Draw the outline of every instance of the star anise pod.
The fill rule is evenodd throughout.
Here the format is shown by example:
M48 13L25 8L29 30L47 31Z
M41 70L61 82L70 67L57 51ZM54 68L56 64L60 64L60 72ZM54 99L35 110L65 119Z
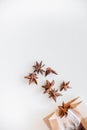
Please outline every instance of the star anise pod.
M54 80L51 82L50 83L47 79L46 82L46 84L42 86L45 90L44 93L49 93L50 89L54 86L55 83Z
M58 96L62 96L62 94L58 92L58 88L57 90L55 89L51 89L49 92L49 98L53 98L53 99L56 103L56 100Z
M51 68L49 67L48 67L45 72L45 76L50 75L48 74L52 73L57 75L57 72Z
M36 60L36 64L34 66L33 64L34 70L35 73L36 71L38 75L40 73L43 74L43 72L45 72L42 68L46 65L42 64L42 60L39 64Z
M67 116L68 114L68 110L71 109L72 109L78 106L81 102L81 101L76 103L72 103L74 102L80 97L76 97L78 98L75 98L72 100L66 103L62 102L62 106L58 106L59 110L59 113L58 113L60 117Z
M70 89L69 83L70 85L70 81L66 82L63 81L61 85L60 86L60 91L65 90L66 91L69 87Z
M33 83L37 84L37 78L38 80L37 74L33 73L28 73L30 74L24 77L25 78L29 80L29 84Z

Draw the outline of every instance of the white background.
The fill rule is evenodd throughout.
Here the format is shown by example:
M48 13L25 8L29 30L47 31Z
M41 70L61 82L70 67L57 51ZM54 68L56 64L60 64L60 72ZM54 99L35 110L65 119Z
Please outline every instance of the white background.
M42 119L45 116L56 109L58 104L60 104L62 100L66 101L72 99L73 97L80 96L82 100L87 101L87 0L43 0L45 1L37 0L31 0L33 1L27 0L0 0L0 130L48 130L47 126L44 123ZM48 76L46 79L51 79L49 80L55 79L57 88L59 83L63 80L67 81L70 80L72 89L71 89L64 93L64 97L58 98L57 103L56 103L48 98L48 95L44 95L41 85L45 82L45 78L39 75L39 82L38 86L33 85L29 86L27 80L23 78L27 74L32 71L32 65L37 61L43 60L46 66L50 66L56 70L59 74L59 76Z

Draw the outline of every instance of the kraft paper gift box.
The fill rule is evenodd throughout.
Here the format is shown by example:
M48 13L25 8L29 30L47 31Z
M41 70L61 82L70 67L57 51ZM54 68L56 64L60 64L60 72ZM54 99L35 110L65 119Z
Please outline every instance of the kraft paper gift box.
M49 129L50 130L87 130L87 106L83 103L81 103L77 108L71 109L68 110L68 115L61 118L58 116L58 109L54 112L50 114L44 118L44 122L45 122Z

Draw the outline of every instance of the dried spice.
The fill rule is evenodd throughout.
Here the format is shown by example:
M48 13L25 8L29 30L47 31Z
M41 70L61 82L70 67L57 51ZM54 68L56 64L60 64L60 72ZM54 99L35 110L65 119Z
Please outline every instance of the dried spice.
M45 72L42 68L46 65L42 64L42 60L39 64L36 60L36 64L34 66L33 64L34 70L35 73L36 71L38 75L40 73L43 74L43 72Z
M25 78L29 80L29 84L33 83L37 84L37 78L38 80L37 74L33 73L28 73L30 74L24 77Z
M62 96L62 94L58 92L58 88L57 90L55 89L51 89L49 92L49 98L52 98L56 103L56 100L58 96Z
M49 66L46 70L45 75L46 76L50 74L51 73L56 74L57 76L57 72L51 68Z
M78 98L75 98L72 100L66 103L62 102L62 106L58 106L59 110L59 113L58 113L60 117L67 116L68 114L68 110L71 109L72 109L78 106L81 102L81 101L76 103L72 103L74 102L80 97L76 97Z
M48 80L46 80L46 84L41 87L45 89L44 93L49 93L50 89L54 86L55 83L54 80L51 82L50 83Z
M69 83L70 85L70 81L66 82L63 81L61 85L60 86L60 91L65 90L66 91L69 87L70 89Z
M50 67L46 68L46 72L43 68L45 65L45 63L44 65L42 61L40 62L36 61L35 65L33 65L34 70L33 73L28 73L30 74L24 77L25 78L29 80L29 84L33 83L37 84L37 78L38 80L37 74L41 73L43 75L44 72L45 76L50 75L48 74L53 74L57 75L57 72ZM44 93L48 93L49 94L49 98L52 98L56 103L56 100L58 96L62 96L62 94L58 92L58 88L56 91L56 89L52 89L53 85L54 87L55 82L53 79L52 82L51 82L47 80L46 81L45 85L42 85L42 88L44 88ZM60 86L60 91L64 90L68 90L66 89L70 88L69 83L71 82L64 82L64 80Z

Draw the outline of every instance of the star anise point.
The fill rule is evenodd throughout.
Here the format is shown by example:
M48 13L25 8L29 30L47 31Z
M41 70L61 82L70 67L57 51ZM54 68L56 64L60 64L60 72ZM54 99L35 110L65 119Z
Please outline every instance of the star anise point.
M50 75L48 74L52 73L56 75L57 75L57 72L50 67L48 67L45 72L45 76Z
M55 87L53 90L52 88L49 92L49 98L51 98L56 102L58 96L62 96L62 94L58 92L58 88L56 91Z
M58 113L60 117L67 116L68 114L68 110L71 109L72 109L78 106L81 102L81 101L76 103L72 103L75 102L78 98L79 97L75 98L72 100L66 103L62 102L62 105L57 107L59 108L59 112L58 110L59 113Z
M70 82L71 81L66 82L64 80L60 86L60 91L65 90L65 91L70 88L72 87L69 86Z
M47 79L45 85L44 85L41 87L45 89L44 93L49 93L50 89L54 86L55 83L53 79L52 82L49 82Z
M31 83L35 83L37 86L37 80L38 78L36 73L29 73L28 75L23 78L25 78L29 80L29 86Z
M33 65L34 71L35 72L38 74L41 73L43 76L43 74L45 71L44 72L43 68L45 65L46 64L42 64L42 60L40 63L36 61L36 63L37 64Z

